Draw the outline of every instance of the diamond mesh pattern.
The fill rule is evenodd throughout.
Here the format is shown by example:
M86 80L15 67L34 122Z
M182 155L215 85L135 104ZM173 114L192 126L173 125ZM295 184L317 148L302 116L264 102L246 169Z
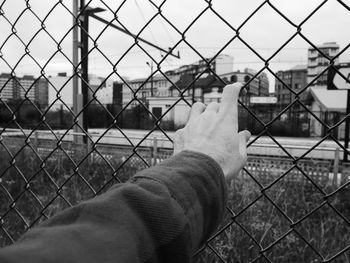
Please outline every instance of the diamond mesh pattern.
M155 164L172 155L172 151L161 147L156 150L150 146L154 133L159 132L166 142L172 142L172 134L162 126L162 121L179 104L183 102L190 107L193 101L185 95L201 77L209 71L223 85L227 81L217 75L210 65L227 48L238 41L250 52L257 57L262 66L244 86L247 86L263 72L271 73L292 95L292 99L288 105L277 111L266 121L240 100L240 110L261 128L249 145L251 148L263 135L272 140L282 157L264 158L252 155L240 176L232 182L225 220L219 229L195 255L197 262L350 262L350 242L349 169L344 162L339 178L328 179L334 164L334 160L322 161L308 158L325 140L331 140L343 151L350 154L334 134L334 130L346 121L349 115L342 116L331 126L302 102L301 97L331 67L346 79L335 67L335 61L350 48L350 42L333 57L328 56L302 31L312 18L327 7L328 0L323 1L314 7L302 21L296 23L272 1L260 1L243 21L236 25L229 22L210 0L196 1L197 11L194 17L186 18L184 24L179 25L164 12L171 0L157 1L147 0L153 12L136 31L133 25L119 17L130 1L121 1L112 4L106 1L81 1L78 16L74 15L69 1L51 1L45 4L45 15L38 15L30 0L20 1L13 20L13 10L8 10L9 0L4 0L0 5L0 26L7 31L0 40L0 61L10 74L0 90L2 95L7 84L15 82L24 95L15 104L0 96L0 105L9 118L0 130L0 247L14 242L27 230L65 208L103 192L114 183L125 181L137 171ZM328 66L305 86L296 91L283 81L270 65L296 38L306 42L325 58ZM294 108L298 108L316 121L324 130L324 136L296 156L271 133L271 129L281 116L290 112ZM97 99L97 91L87 79L87 59L97 57L103 60L105 67L111 71L104 77L104 82L117 77L132 91L131 99L116 112L106 106ZM289 37L267 56L263 55L241 34L258 15L268 10L291 30ZM207 69L195 75L192 81L184 87L179 87L163 68L169 59L182 45L206 63ZM225 41L210 59L206 58L198 47L191 43L191 33L206 16L215 17L215 21L227 32ZM178 98L159 116L150 111L147 104L141 95L144 88L159 73L179 92ZM151 62L155 70L135 89L119 69L128 59L131 52L139 52ZM176 40L168 50L162 49L162 57L158 61L145 42L144 34L159 18L165 28L176 32ZM150 117L152 123L142 139L136 140L127 135L121 127L120 120L135 102L140 110ZM119 30L126 34L130 42L128 49L120 50L117 57L105 53L104 47L99 45L108 30ZM65 87L77 77L85 95L81 110L75 112L62 97ZM88 124L87 112L93 105L98 105L108 122L107 128L96 137L87 132ZM73 75L59 88L51 83L49 67L56 63L58 57L73 68ZM33 101L31 93L42 79L47 81L56 94L54 101L47 107L42 107ZM64 49L65 43L71 41L70 35L78 27L89 46L85 45L78 64L74 65L71 52ZM69 123L69 127L58 132L54 122L50 121L50 112L59 102L68 116L58 116ZM29 87L24 86L17 76L24 64L30 65L40 73ZM59 32L50 26L52 21L58 23L61 12L70 16L74 22L65 32ZM129 146L121 146L104 143L111 130L117 131ZM29 130L20 116L24 107L30 107L36 117ZM34 21L30 37L22 31L21 25L28 16ZM50 54L44 62L33 51L43 47L43 41ZM86 24L87 17L104 22L103 27L89 29ZM106 19L92 11L96 5L104 9L112 19ZM336 0L345 11L350 11L349 2ZM16 56L5 52L10 46L16 47ZM46 138L38 137L38 130L45 130ZM74 127L79 131L80 135L71 135Z

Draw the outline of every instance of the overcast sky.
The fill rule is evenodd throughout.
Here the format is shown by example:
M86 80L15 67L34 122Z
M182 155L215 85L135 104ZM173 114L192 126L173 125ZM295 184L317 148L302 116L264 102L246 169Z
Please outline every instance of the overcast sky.
M268 58L296 32L296 28L291 25L266 3L240 30L240 36L264 58ZM335 0L329 0L302 27L302 33L311 41L316 44L335 41L343 48L350 43L350 12ZM209 8L185 33L186 39L203 57L214 56L236 33ZM71 33L65 35L72 28L72 0L63 0L64 7L55 0L29 0L31 9L40 19L44 19L51 9L56 6L44 22L46 29L56 41L61 43L62 51L71 60L72 42ZM2 56L19 75L27 74L40 75L40 69L28 55L20 61L24 53L24 46L14 34L6 41L12 31L12 26L0 15L0 43ZM91 18L90 25L90 34L96 41L100 50L115 64L134 42L132 38L110 27L101 34L106 25ZM166 0L162 7L162 14L182 33L191 23L209 4L203 0ZM26 7L25 0L8 0L1 3L4 15L12 24L16 22L15 27L16 33L26 45L41 27L39 20L28 10L15 22ZM147 0L127 0L119 10L117 14L119 20L131 33L138 34L144 25L157 13L157 9ZM254 10L264 2L260 0L212 0L212 8L234 28L238 28ZM308 43L297 35L271 62L271 70L276 71L290 68L298 64L306 64ZM175 46L182 37L177 31L158 15L146 29L141 33L141 37L165 49ZM145 63L152 60L138 47L133 47L117 66L119 74L130 78L143 77L150 73L150 67ZM270 2L295 24L299 24L323 1L315 0L276 0ZM236 39L220 53L234 56L234 70L242 70L246 67L259 70L264 66L263 62L240 41ZM42 30L28 46L30 53L42 67L57 50L57 44ZM181 58L168 57L161 65L162 69L166 70L201 59L186 43L182 42L175 50L180 52ZM90 72L106 78L112 70L112 65L95 49L90 56ZM71 63L61 54L57 54L45 67L46 75L55 75L59 72L71 72ZM85 0L92 7L101 7L107 10L99 15L110 21L114 18L111 11L116 11L123 1L119 0ZM160 61L162 53L144 43L140 43L153 57L156 61ZM0 72L12 71L7 64L0 58ZM350 61L350 50L341 56L341 61ZM344 3L350 6L350 0L343 0ZM158 6L164 1L154 0ZM271 85L273 80L270 74Z

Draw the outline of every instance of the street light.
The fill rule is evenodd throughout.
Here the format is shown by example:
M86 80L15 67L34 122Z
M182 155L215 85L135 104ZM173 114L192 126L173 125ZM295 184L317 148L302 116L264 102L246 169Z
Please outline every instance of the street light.
M146 64L150 67L151 71L151 97L153 97L153 61L150 62L152 63L146 62Z

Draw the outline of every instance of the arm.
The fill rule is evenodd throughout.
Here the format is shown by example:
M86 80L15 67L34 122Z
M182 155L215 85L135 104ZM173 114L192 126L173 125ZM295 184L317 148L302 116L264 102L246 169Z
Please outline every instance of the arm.
M219 223L223 215L226 197L225 182L237 174L246 161L246 142L250 135L248 131L238 132L237 100L241 85L235 84L225 87L221 104L211 104L207 107L200 103L194 103L187 126L176 133L174 144L176 155L160 164L136 174L128 183L115 186L105 194L67 210L48 220L39 227L30 230L14 245L0 250L0 262L24 262L28 263L55 262L165 262L189 262L193 253L213 232Z
M117 185L107 192L93 199L66 210L43 223L41 226L31 229L14 245L0 250L0 262L24 262L28 263L55 262L105 262L189 262L194 251L215 229L223 215L226 196L226 184L221 169L213 159L205 155L188 151L184 151L156 166L137 173L130 182Z

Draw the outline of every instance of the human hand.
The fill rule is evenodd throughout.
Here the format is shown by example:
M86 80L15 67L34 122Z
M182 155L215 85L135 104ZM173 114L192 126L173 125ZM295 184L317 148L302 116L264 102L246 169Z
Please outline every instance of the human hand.
M203 153L213 158L221 167L227 180L231 179L238 174L245 164L247 159L246 145L251 135L249 131L245 130L238 133L238 99L239 93L242 87L242 83L235 83L226 86L223 90L221 104L213 102L206 107L203 103L198 102L193 105L191 110L189 119L185 127L179 130L175 133L174 144L174 154L184 150L188 150Z

